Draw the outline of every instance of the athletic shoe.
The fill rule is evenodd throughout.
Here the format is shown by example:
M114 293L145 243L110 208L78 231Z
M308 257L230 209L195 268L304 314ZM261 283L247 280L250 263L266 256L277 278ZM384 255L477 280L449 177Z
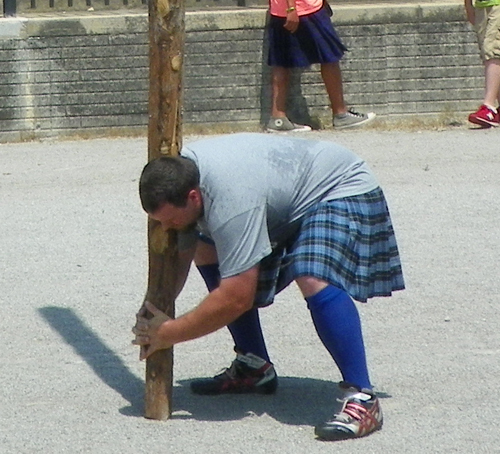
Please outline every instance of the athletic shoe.
M373 120L376 116L376 114L372 112L366 113L368 114L359 113L351 109L349 109L346 113L334 115L333 120L333 125L336 129L340 129L360 126L364 125Z
M383 418L378 399L372 390L364 389L360 389L355 386L342 382L339 385L345 395L344 399L339 400L344 403L339 413L334 415L333 419L320 425L315 428L315 434L319 439L327 441L334 441L362 437L382 428Z
M488 128L492 126L495 127L500 126L500 113L497 111L496 113L489 107L483 104L480 107L477 112L470 114L468 118L469 122L479 125L483 127Z
M191 391L196 394L205 395L232 394L252 393L267 394L271 394L275 392L277 388L278 382L277 376L273 365L261 358L251 353L243 354L237 353L237 357L232 363L232 365L221 373L212 378L206 379L202 379L191 382Z
M286 117L271 117L268 123L267 128L267 132L305 132L313 130L309 125L302 125L293 123Z

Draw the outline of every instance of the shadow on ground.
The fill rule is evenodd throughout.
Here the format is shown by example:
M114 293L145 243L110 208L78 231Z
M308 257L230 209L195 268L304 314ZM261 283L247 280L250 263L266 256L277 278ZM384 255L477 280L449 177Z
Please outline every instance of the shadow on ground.
M173 418L195 419L205 421L221 421L236 420L255 415L259 416L265 414L282 423L290 425L308 425L313 426L330 418L342 405L336 400L341 397L337 383L313 378L295 377L279 377L279 385L277 393L273 395L244 395L200 396L194 395L190 392L189 385L190 380L176 381L181 386L175 386L173 391L174 405ZM391 398L389 394L381 393L379 398Z
M340 405L337 400L340 396L336 383L319 379L298 377L280 377L278 391L273 395L238 395L204 396L193 395L188 387L191 380L178 380L173 389L173 410L172 419L191 419L203 421L226 421L237 420L250 416L266 414L282 423L292 425L314 425L331 417ZM131 404L118 410L124 415L139 417L144 414L144 381L135 376L127 367L119 356L108 347L71 309L51 306L39 309L40 314L48 323L64 340L92 369L99 378L118 393ZM382 398L390 398L387 394L378 395Z
M38 309L39 312L48 323L63 339L92 369L99 378L118 393L131 404L119 411L123 414L133 416L142 416L144 406L144 381L135 376L127 367L119 356L104 343L95 332L80 319L72 309L51 306Z

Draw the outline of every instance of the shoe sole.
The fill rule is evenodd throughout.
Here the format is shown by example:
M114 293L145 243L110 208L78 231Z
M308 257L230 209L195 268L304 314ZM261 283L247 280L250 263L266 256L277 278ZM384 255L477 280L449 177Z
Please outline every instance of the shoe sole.
M500 123L494 122L489 122L489 121L478 118L473 117L469 117L469 122L484 127L482 128L496 127L500 126Z
M195 389L191 388L191 392L196 395L205 396L227 395L248 394L268 395L275 394L277 390L277 386L268 388L261 387L252 389L246 388L241 389L217 390L203 390Z
M266 395L275 394L277 390L278 386L278 381L276 376L276 379L271 380L263 385L252 388L230 388L226 389L220 388L215 387L205 386L201 383L197 385L191 382L190 388L192 393L198 395L212 396L217 395L240 394L261 394Z
M279 130L270 128L266 128L266 130L264 131L271 133L278 133L297 132L308 132L312 131L312 128L308 127L308 128L297 129L287 130Z
M376 118L376 114L373 113L372 115L368 114L368 118L362 121L355 123L345 125L337 126L334 125L334 128L337 129L341 129L352 128L365 125L370 122Z
M355 436L351 433L338 431L333 431L329 433L316 429L315 432L318 441L332 442L333 441L341 441L349 439L362 438L366 437L376 432L382 430L382 422L378 427L362 436Z

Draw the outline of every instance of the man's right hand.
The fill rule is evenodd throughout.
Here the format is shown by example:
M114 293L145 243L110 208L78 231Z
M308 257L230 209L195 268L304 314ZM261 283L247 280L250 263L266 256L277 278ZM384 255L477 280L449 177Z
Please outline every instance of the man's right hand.
M164 349L170 348L173 344L165 340L164 332L160 334L160 329L164 327L165 323L172 319L165 314L151 303L146 300L143 306L140 310L136 317L136 323L132 330L135 335L135 339L131 342L135 345L140 346L140 360L144 360L156 351Z

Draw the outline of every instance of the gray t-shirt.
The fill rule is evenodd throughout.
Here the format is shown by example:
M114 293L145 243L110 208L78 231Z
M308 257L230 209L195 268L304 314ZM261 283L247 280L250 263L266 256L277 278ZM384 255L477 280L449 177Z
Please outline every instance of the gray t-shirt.
M273 247L285 241L295 230L301 219L309 208L318 202L366 193L379 186L365 162L348 150L332 142L309 140L269 134L243 133L210 138L186 144L180 154L196 162L200 172L200 185L204 206L204 216L198 223L199 230L213 240L217 251L222 278L233 276L250 269L271 253Z

